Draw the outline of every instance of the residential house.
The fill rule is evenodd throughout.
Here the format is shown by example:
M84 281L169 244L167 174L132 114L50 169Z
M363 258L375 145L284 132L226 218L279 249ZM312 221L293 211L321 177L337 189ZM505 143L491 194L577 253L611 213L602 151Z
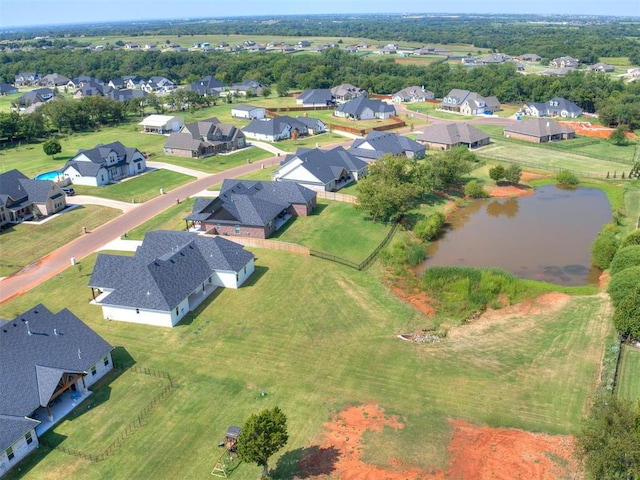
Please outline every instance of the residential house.
M108 84L111 88L120 90L123 89L134 89L141 90L146 83L141 77L135 76L125 76L116 78L109 81Z
M537 117L554 116L565 118L576 118L582 115L583 110L574 103L561 97L555 97L544 103L531 102L524 105L524 115Z
M477 63L481 65L499 64L503 63L512 59L512 57L502 53L495 53L484 57L478 60Z
M292 139L308 135L308 129L306 125L291 117L287 116L281 116L270 119L255 119L248 125L242 129L246 137L264 141L274 142L282 140Z
M27 86L35 86L39 84L41 77L40 73L30 72L25 73L20 73L14 76L14 84L16 87Z
M316 192L294 182L252 181L247 180L225 179L218 197L213 199L209 198L197 198L191 213L185 220L195 228L219 235L258 238L268 238L292 217L310 215L316 206Z
M443 99L440 108L446 111L454 112L469 115L477 115L491 113L500 110L500 104L496 96L484 97L474 92L468 90L456 89L452 89Z
M357 120L367 120L376 118L381 119L387 119L396 114L395 107L379 100L374 100L370 99L366 96L360 96L338 106L334 113L335 116Z
M0 96L3 96L15 94L19 91L16 87L3 82L0 82Z
M365 90L354 86L350 84L342 84L331 88L331 92L334 98L338 102L346 102L358 97L363 96L368 96L368 92Z
M569 56L562 56L564 57L559 57L552 60L551 66L558 68L568 67L575 68L579 67L579 59L574 58Z
M0 202L4 207L4 219L0 219L0 223L17 223L27 220L40 219L54 214L66 208L66 197L60 186L55 182L48 180L40 180L30 179L17 169L0 174Z
M381 54L384 55L396 54L397 52L397 44L386 44L388 45L381 46L377 49L375 53Z
M178 132L170 134L164 145L164 154L192 158L201 158L217 154L221 152L232 151L246 146L246 139L244 133L232 124L221 124L216 117L184 125Z
M128 42L126 43L125 43L123 48L126 50L133 51L141 50L139 45L135 43Z
M412 159L424 159L426 147L418 142L407 137L388 132L372 131L363 139L355 139L348 151L352 154L368 163L372 162L386 154L405 156Z
M301 40L297 42L296 46L299 48L307 48L311 46L311 42L306 40Z
M44 87L46 88L38 88L27 92L23 95L17 99L17 103L23 108L27 107L31 105L42 104L54 98L55 93L52 89Z
M53 73L43 76L40 81L40 85L44 87L55 88L62 88L66 87L70 80L69 78L57 73Z
M425 144L426 148L444 150L460 146L465 146L470 149L482 147L489 144L490 140L490 136L484 132L466 123L452 123L448 124L436 124L425 127L416 139Z
M130 102L135 100L143 102L148 93L142 90L122 89L124 90L112 89L107 92L106 89L104 92L105 96L121 102Z
M141 126L144 133L165 134L169 134L173 132L178 132L184 124L184 118L179 116L167 115L151 114L137 124Z
M305 116L297 116L296 120L306 126L310 135L314 135L324 133L328 130L327 129L325 124L321 119Z
M538 62L542 61L540 56L536 54L528 53L529 54L524 54L520 56L519 57L520 60L525 61L534 62Z
M239 83L233 83L229 89L229 91L241 96L255 96L262 95L263 90L266 88L265 85L254 80L249 79Z
M65 165L61 170L62 176L69 179L72 183L81 185L100 186L114 182L142 173L146 170L146 160L143 154L135 148L124 146L121 142L117 141L109 144L101 144L91 149L81 150L71 159Z
M13 468L24 458L39 446L39 437L92 393L87 389L110 371L113 365L111 352L114 348L66 308L55 314L40 304L10 320L0 319L0 477Z
M81 84L73 94L73 97L77 99L88 96L108 96L113 89L106 85L92 81L88 82L82 82Z
M477 59L473 57L472 57L464 56L466 57L461 57L460 60L461 64L468 66L475 66L477 63Z
M221 92L225 90L225 86L224 83L212 76L208 75L194 82L185 88L189 90L193 90L202 96L219 96Z
M160 76L152 76L142 87L142 89L149 93L163 93L170 92L176 89L177 85L172 81L164 77Z
M238 289L254 271L254 254L244 250L243 246L220 237L202 237L196 233L160 230L148 232L133 256L99 254L89 282L94 298L93 303L102 307L103 317L107 319L157 326L174 327L219 287Z
M549 119L538 118L534 119L528 119L515 122L513 124L504 127L503 135L506 137L519 139L536 143L543 143L562 140L571 139L575 137L575 131L564 125Z
M607 64L602 62L598 62L598 63L588 66L586 69L590 71L601 72L614 72L616 68L612 65Z
M231 109L231 116L235 118L252 119L264 119L266 115L266 109L263 107L258 107L250 105L240 104L235 104Z
M335 104L335 99L330 89L311 89L301 92L296 99L296 103L305 107L323 107L330 106Z
M300 149L294 154L288 154L280 164L279 168L272 176L273 180L280 182L294 182L313 190L326 191L335 191L367 175L368 164L340 146L330 150L312 149Z
M574 67L560 67L562 68L552 69L547 69L542 72L543 75L548 76L552 76L563 77L568 74L576 70L576 68Z
M84 75L70 79L66 86L67 88L72 89L77 89L83 85L88 83L104 85L104 82L94 77L86 76Z
M435 98L435 94L431 91L425 90L424 86L411 86L403 89L393 94L392 95L392 101L395 103L414 102L423 102L427 100L432 100Z

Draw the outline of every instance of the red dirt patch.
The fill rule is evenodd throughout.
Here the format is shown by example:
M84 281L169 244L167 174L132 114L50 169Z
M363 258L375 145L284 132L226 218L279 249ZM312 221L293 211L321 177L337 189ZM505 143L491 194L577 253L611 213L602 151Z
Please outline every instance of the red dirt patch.
M396 286L391 287L394 294L403 300L411 304L415 308L427 316L433 316L436 312L435 308L431 305L432 299L423 292L409 293Z
M591 122L577 122L563 121L559 123L564 124L575 131L577 135L608 139L615 128L612 128L590 123ZM638 137L632 132L627 132L626 136L630 139L634 139Z
M438 470L427 471L417 468L406 468L401 459L389 459L396 471L366 464L362 460L362 434L367 430L380 433L385 425L399 430L404 427L395 416L386 418L382 409L376 405L351 406L340 413L330 422L325 424L325 437L321 446L308 449L312 454L303 456L300 462L302 478L325 478L326 474L333 478L352 480L384 479L389 480L446 480L450 479L481 480L510 480L516 478L525 478L529 480L550 480L575 477L580 468L573 459L573 439L568 436L550 436L509 429L495 429L487 427L476 427L463 420L451 421L452 439L447 450L450 457L446 471ZM323 452L331 452L330 466L323 456ZM324 473L322 477L316 476L319 465Z

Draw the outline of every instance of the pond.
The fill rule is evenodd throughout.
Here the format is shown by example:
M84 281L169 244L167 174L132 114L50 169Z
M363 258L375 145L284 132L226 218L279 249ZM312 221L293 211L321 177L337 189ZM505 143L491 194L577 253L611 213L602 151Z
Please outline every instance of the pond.
M604 225L612 220L611 206L604 192L594 188L581 187L565 189L550 185L536 189L533 195L519 198L478 200L455 213L449 221L451 226L441 238L430 245L424 267L441 266L495 267L505 270L523 278L545 281L563 285L583 285L597 282L600 270L591 266L590 246Z

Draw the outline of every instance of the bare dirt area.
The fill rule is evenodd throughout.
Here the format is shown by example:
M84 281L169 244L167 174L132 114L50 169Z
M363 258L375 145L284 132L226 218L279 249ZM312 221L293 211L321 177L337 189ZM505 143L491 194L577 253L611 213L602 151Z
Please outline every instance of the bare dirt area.
M534 188L524 184L513 185L502 181L501 183L488 188L490 197L496 197L500 198L509 197L519 197L534 194ZM525 183L535 179L548 177L548 175L538 174L530 172L523 172L521 176L521 181Z
M308 448L300 463L302 478L312 479L331 478L350 480L372 480L376 479L395 480L447 480L451 479L480 480L510 480L516 478L532 480L550 480L576 477L579 467L573 459L573 441L571 437L533 434L519 430L476 427L463 420L450 421L452 437L447 450L449 457L446 470L436 469L429 471L417 468L407 468L400 459L389 459L389 463L394 466L394 471L362 462L363 443L361 438L366 430L381 433L384 426L399 430L405 426L394 416L386 417L380 406L370 405L350 407L336 415L334 419L325 425L325 433L322 445Z
M574 130L577 135L608 139L613 131L616 129L588 122L578 122L562 121L561 123ZM625 135L630 139L634 139L638 137L633 132L629 132Z

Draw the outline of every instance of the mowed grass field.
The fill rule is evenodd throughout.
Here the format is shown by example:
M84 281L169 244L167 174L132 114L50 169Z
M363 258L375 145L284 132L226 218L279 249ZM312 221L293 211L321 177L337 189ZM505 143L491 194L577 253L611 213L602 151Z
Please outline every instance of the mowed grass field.
M461 418L476 423L561 434L575 433L597 381L605 340L610 332L608 299L602 295L572 298L564 307L544 313L510 317L451 330L448 338L435 345L415 344L399 340L396 335L423 327L426 319L381 284L377 264L363 273L316 258L257 249L255 273L240 290L220 289L208 302L173 330L103 320L99 307L89 304L91 294L87 284L96 256L82 260L83 270L73 267L22 296L0 306L0 317L11 318L41 301L54 312L66 306L113 345L117 345L116 360L129 359L137 365L169 372L178 387L153 409L142 427L108 459L96 463L41 447L7 478L147 479L156 478L207 478L222 452L217 445L229 425L241 425L250 414L278 404L288 417L289 443L271 459L275 478L290 479L296 472L296 459L322 440L324 422L347 405L377 403L389 414L399 414L405 429L366 435L364 448L369 462L385 465L389 458L400 458L405 466L443 467L450 432L446 419ZM82 422L66 422L53 432L66 437L61 443L81 447L73 437L91 440L92 454L108 446L109 435L103 444L87 430L142 410L149 401L148 395L133 395L125 402L119 401L129 384L118 380L107 386L112 392L96 411L84 413ZM232 475L237 479L256 479L260 467L242 463Z
M617 373L616 391L617 395L635 402L640 398L640 348L626 345L623 345L621 355L620 362Z
M12 274L31 264L82 235L82 227L86 227L89 232L121 214L120 210L94 205L84 205L65 212L39 225L26 223L12 225L2 232L1 237L2 246L0 250L0 277Z

